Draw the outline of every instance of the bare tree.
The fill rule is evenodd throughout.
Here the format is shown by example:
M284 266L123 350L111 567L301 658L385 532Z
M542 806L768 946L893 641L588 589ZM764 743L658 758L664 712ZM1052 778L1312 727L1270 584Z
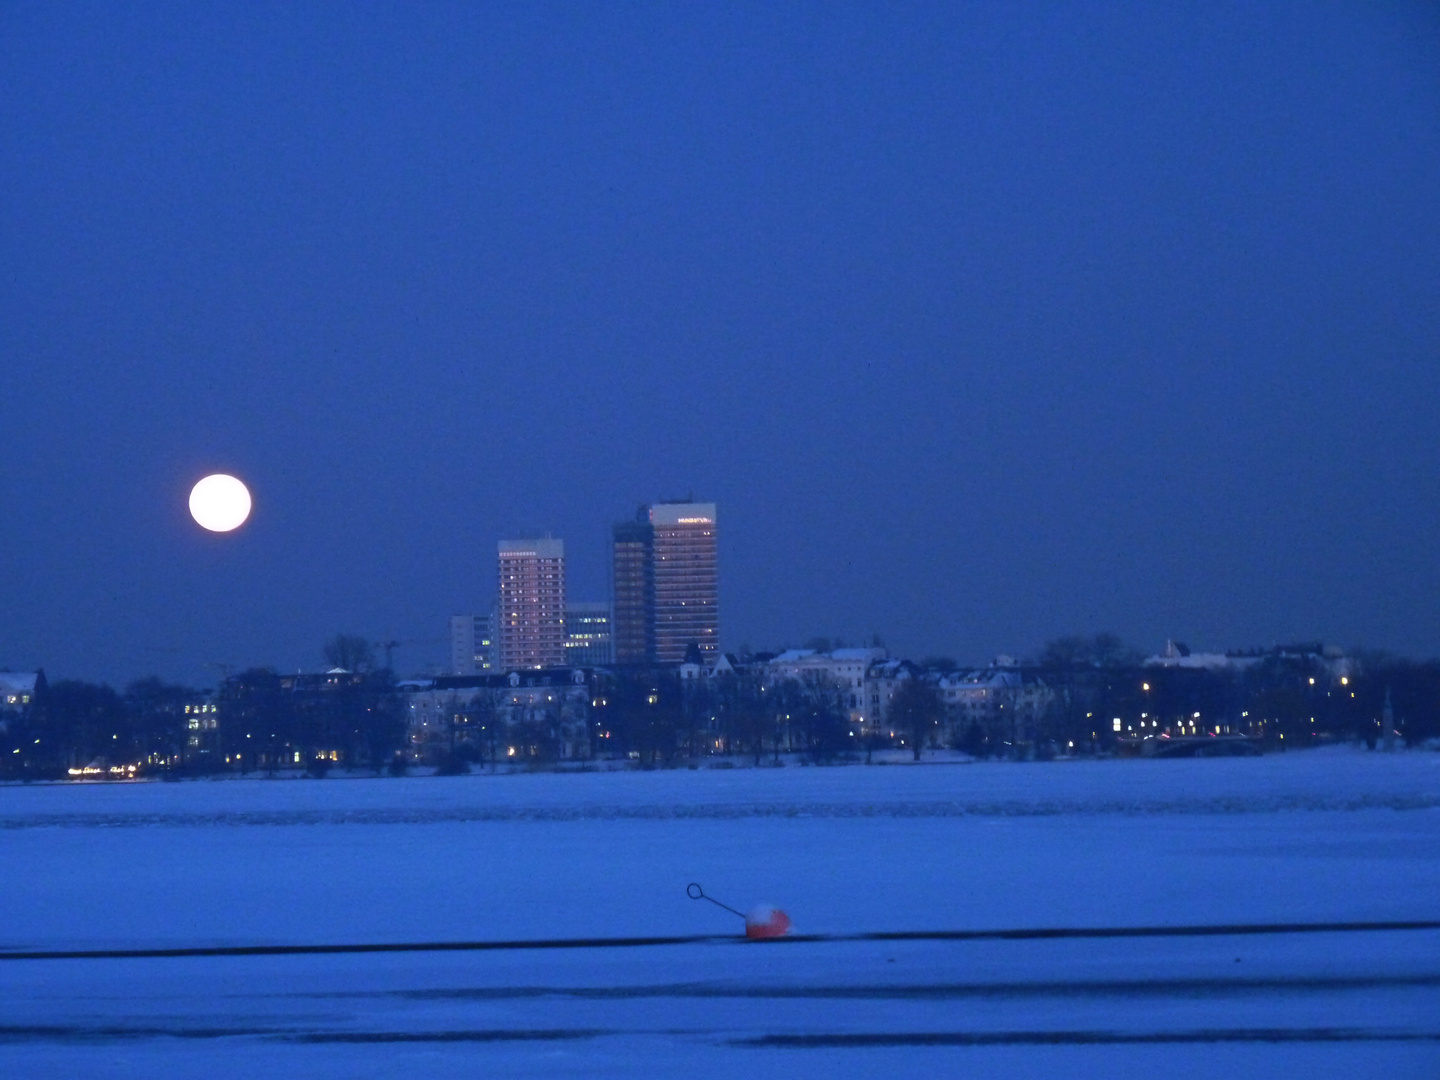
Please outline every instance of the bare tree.
M1082 635L1071 635L1050 640L1045 644L1038 659L1039 664L1047 668L1067 668L1090 662L1089 644Z
M332 668L340 668L352 672L373 670L375 666L374 646L363 636L340 633L324 645L323 652L324 661Z
M941 700L935 687L921 678L913 677L901 682L890 705L890 720L893 727L903 732L910 740L914 760L919 762L924 745L934 742L943 713Z
M1059 669L1087 666L1110 668L1138 665L1143 656L1141 651L1125 643L1117 634L1102 631L1092 637L1074 635L1053 639L1046 643L1038 659L1040 665L1048 668Z
M814 761L822 762L833 760L846 750L849 711L845 703L845 692L839 683L827 676L811 675L801 683L795 704L799 711L797 718L808 752Z
M763 756L765 739L770 729L768 692L761 677L751 672L746 672L736 676L729 676L721 684L723 715L725 719L727 747L731 752L745 752L752 756L755 765L759 765Z

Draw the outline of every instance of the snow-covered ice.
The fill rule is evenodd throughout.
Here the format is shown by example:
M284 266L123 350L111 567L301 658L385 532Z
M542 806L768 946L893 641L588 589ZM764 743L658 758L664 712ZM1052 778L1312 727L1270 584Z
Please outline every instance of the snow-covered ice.
M766 902L785 908L801 932L1440 919L1440 753L1378 754L1339 748L1250 759L785 769L0 787L0 949L27 949L734 934L738 943L615 950L0 963L0 1075L7 1076L806 1076L951 1075L955 1076L1440 1076L1440 932L1245 937L1034 941L741 944L742 920L684 893L689 881L741 911Z

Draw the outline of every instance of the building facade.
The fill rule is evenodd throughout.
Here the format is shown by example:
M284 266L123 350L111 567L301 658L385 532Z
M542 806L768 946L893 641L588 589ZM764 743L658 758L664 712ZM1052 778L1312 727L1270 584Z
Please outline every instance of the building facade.
M620 664L648 664L654 662L654 632L653 529L648 519L648 507L642 507L636 521L618 523L613 528L612 568L613 600L612 616L613 662Z
M817 678L827 680L842 691L851 722L863 726L879 707L879 690L875 691L877 702L874 710L867 699L867 680L872 668L878 672L887 655L884 648L839 648L827 654L807 649L786 651L768 661L765 666L768 677L793 679L802 682Z
M44 691L45 685L43 672L22 672L0 671L0 724L8 716L17 716L29 710L37 694Z
M717 520L715 503L657 503L648 508L653 534L652 546L655 661L664 664L679 664L685 659L688 646L697 645L704 662L713 664L719 653L718 623Z
M698 648L703 664L712 665L719 656L718 618L717 519L715 503L664 502L640 506L636 519L613 526L613 654L615 664L682 664L691 646Z
M563 540L547 539L499 540L497 551L498 589L498 668L509 671L560 667L565 665L565 564Z
M604 667L613 663L611 606L602 602L576 602L567 602L565 624L566 635L565 642L566 667L583 668Z
M450 620L451 661L450 672L453 676L465 677L480 674L488 674L494 670L498 659L495 654L493 629L497 616L493 612L489 615L453 615Z
M471 760L502 764L529 764L590 758L592 751L590 724L592 695L596 692L593 673L575 669L405 681L396 685L407 720L409 761L418 764L436 764L447 755L458 753Z
M1032 741L1055 695L1051 688L1036 670L1023 668L1008 657L998 657L990 667L950 673L939 678L937 688L946 718L946 741L951 745L961 745L971 724L976 724L985 735L998 743L1012 744Z

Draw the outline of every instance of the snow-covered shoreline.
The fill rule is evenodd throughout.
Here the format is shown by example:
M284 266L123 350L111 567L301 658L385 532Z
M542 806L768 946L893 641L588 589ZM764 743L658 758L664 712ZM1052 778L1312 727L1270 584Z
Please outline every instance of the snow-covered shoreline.
M373 824L636 818L832 817L1202 813L1256 813L1286 810L1430 809L1440 806L1440 753L1379 754L1346 746L1255 758L1155 760L1112 759L1051 763L978 762L959 768L815 768L484 774L455 777L346 777L315 780L257 777L175 783L131 782L0 786L0 829L62 826Z

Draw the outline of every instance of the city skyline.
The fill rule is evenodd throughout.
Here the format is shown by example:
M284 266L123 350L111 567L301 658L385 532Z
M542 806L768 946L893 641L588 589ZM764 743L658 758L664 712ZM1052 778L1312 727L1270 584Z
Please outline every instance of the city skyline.
M580 664L678 664L697 648L702 662L713 663L720 653L717 554L717 512L714 502L662 502L641 505L635 519L613 526L613 568L609 595L602 601L579 601L568 591L564 541L549 535L497 542L497 589L489 614L464 613L450 616L450 672L458 675L505 669L531 669Z
M724 508L722 639L759 648L826 635L969 659L1036 650L1051 636L1107 630L1153 647L1171 637L1216 647L1314 638L1420 656L1440 654L1440 502L1427 496L1440 467L1430 422L1440 397L1440 201L1440 22L1432 5L1190 8L1124 2L1112 7L729 5L711 10L430 8L393 19L312 11L6 8L0 94L10 107L0 145L0 258L17 272L0 297L5 422L0 427L0 665L116 682L146 672L197 685L227 664L309 667L337 631L392 642L403 670L447 663L444 617L479 607L476 539L523 536L541 526L570 541L567 576L576 597L604 598L612 562L610 526L642 497L700 493ZM233 534L204 534L185 507L196 480L223 471L252 492L251 517Z

